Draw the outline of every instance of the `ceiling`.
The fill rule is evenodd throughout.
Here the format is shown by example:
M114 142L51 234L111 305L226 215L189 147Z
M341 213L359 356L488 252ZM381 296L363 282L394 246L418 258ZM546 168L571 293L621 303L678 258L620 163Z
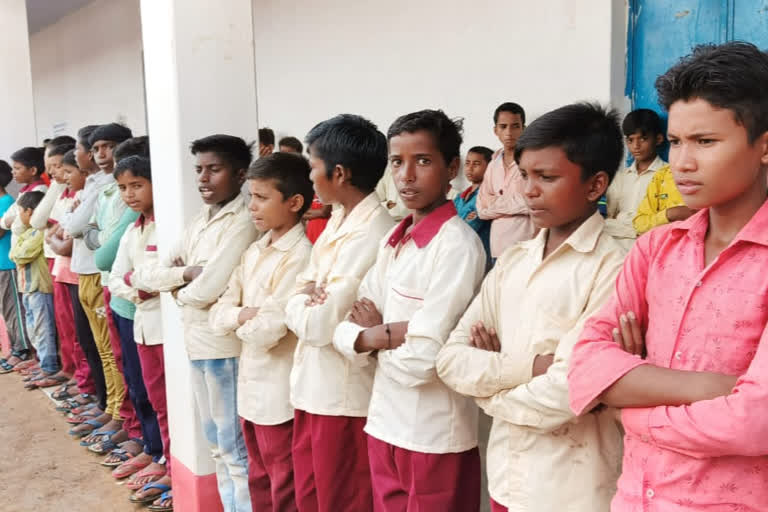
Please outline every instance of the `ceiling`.
M92 1L93 0L26 0L29 30L29 33L32 34L54 23L67 14L78 9Z

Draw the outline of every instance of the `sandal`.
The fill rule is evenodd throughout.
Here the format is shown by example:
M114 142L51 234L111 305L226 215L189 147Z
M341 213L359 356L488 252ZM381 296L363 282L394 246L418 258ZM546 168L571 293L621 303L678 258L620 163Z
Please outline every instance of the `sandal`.
M129 498L130 502L136 504L143 504L152 503L158 499L164 493L171 490L171 487L165 484L153 483L149 483L141 487L141 493L153 489L157 489L161 491L161 493L149 496L137 497L136 493L132 494Z
M74 431L74 429L70 429L68 433L77 439L84 437L91 434L99 428L101 428L104 424L98 421L91 419L93 420L88 420L82 423L92 426L93 428L88 430L80 431Z
M171 500L171 503L167 505L157 505L153 504L149 505L147 509L152 512L173 512L173 503ZM159 501L163 502L173 499L172 495L172 491L166 491L161 494Z
M100 416L102 414L98 409L93 408L90 410L86 410L80 414L71 416L66 419L67 423L74 425L78 425L83 423L90 419Z
M47 388L55 386L67 381L69 379L65 376L61 376L51 375L53 376L48 376L35 382L36 388Z
M115 469L112 472L112 476L116 479L122 479L136 474L144 469L152 463L151 457L148 462L143 462L136 459L137 455L133 455L125 450L121 450L131 457L129 460L121 464ZM156 476L154 475L146 475L149 476Z
M78 395L70 393L70 389L74 389L74 386L68 385L63 389L59 389L53 392L50 396L55 400L60 401L76 397Z
M95 443L88 446L88 450L99 455L106 455L114 450L119 448L119 444L114 442L109 438Z
M100 463L102 466L114 468L118 468L128 461L134 458L136 456L123 448L117 448L112 450L105 460ZM117 476L115 473L116 470L112 472L112 476L119 479L131 475ZM113 458L116 460L108 460Z
M154 470L148 471L144 469L133 474L125 484L126 487L132 490L137 490L161 478L167 474L167 471L165 469L159 470ZM134 480L141 478L144 478L149 477L152 479L148 482L138 483Z
M80 442L80 446L89 447L102 441L101 437L102 438L106 436L107 440L111 436L118 432L116 431L102 431L97 429L90 432L85 436L81 437L87 437L92 436L95 438L90 441L82 440ZM93 423L99 423L98 421Z
M6 359L2 359L1 361L0 359L0 374L5 374L13 372L14 367L11 364L10 365Z

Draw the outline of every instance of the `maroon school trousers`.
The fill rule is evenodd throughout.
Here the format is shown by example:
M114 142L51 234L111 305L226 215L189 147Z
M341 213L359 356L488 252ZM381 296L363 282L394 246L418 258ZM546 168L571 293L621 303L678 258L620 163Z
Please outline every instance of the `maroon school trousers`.
M155 412L162 440L167 475L171 476L170 438L169 431L167 407L164 361L164 350L162 344L152 345L137 344L137 350L141 364L142 374L148 398Z
M253 511L276 512L295 512L297 508L295 500L293 464L291 451L293 434L293 420L277 425L258 425L240 417L241 427L248 454L248 478Z
M508 512L508 508L500 504L491 498L490 497L491 511L492 512Z
M375 512L419 512L424 511L447 512L480 512L481 472L479 452L477 447L464 452L441 454L422 453L401 448L372 437L368 435L368 447L373 487L374 507Z
M363 429L366 421L366 417L326 416L295 410L292 454L293 456L295 488L297 507L300 512L365 512L373 510L370 472L368 462L366 438Z

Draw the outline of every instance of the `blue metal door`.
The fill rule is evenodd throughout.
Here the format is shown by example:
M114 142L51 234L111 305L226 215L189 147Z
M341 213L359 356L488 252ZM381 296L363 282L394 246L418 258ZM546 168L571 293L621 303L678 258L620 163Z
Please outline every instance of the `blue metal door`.
M720 43L732 40L742 40L751 42L763 49L768 49L768 0L630 0L626 94L631 98L633 108L649 108L660 111L654 86L657 76L663 73L681 57L690 53L694 46L704 43Z

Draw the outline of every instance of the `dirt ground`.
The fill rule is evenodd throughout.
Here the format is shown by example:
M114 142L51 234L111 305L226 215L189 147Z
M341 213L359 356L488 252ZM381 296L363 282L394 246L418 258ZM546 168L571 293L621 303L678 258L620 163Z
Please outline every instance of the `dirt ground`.
M26 391L19 375L13 373L0 376L0 445L5 453L0 459L0 496L4 497L0 509L4 512L34 511L39 512L131 512L144 509L128 502L129 490L118 485L110 474L109 469L100 465L101 457L90 452L67 434L69 427L61 413L55 411L55 404L42 391Z

